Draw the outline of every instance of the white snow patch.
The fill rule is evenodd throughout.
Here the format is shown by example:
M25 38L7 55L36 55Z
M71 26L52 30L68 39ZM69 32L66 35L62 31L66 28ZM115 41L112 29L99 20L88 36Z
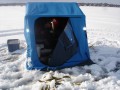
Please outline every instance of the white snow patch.
M32 62L30 57L27 58L27 63L29 67L32 67Z

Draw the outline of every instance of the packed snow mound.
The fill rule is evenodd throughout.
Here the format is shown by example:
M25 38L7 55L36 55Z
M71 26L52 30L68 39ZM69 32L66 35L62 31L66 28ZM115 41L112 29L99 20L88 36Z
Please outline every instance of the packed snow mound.
M53 89L60 90L119 90L120 88L120 35L119 31L120 27L120 18L119 16L120 12L120 8L97 7L81 7L86 16L87 24L87 28L86 26L88 37L89 47L91 58L96 64L82 66L78 66L70 68L66 68L61 70L51 71L46 71L32 70L30 71L26 70L26 45L27 47L24 37L23 31L24 23L23 23L25 11L24 10L25 7L15 6L11 6L3 7L5 6L1 7L0 6L0 11L4 10L5 11L0 14L0 64L0 89L3 90L35 90L55 90ZM20 39L20 50L14 51L16 52L10 53L8 51L7 45L6 43L8 39L12 39L15 38ZM9 18L8 16L9 13Z

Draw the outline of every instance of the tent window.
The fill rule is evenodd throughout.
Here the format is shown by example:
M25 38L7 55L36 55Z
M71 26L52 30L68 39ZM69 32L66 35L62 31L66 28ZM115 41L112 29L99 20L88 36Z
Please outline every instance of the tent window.
M68 46L71 47L70 45L73 44L69 41L69 38L66 36L66 34L64 30L65 30L67 24L68 25L68 18L67 17L42 17L42 18L39 18L35 21L35 41L36 41L36 49L37 49L38 56L42 63L50 66L55 66L56 65L56 66L59 66L59 64L63 64L65 60L69 58L65 57L68 56L69 57L74 51L77 46L72 46L72 47L74 50L70 50L70 49L68 49ZM58 62L56 61L57 58L57 60L60 59L60 58L57 57L62 57L60 55L58 56L57 55L61 53L64 53L64 55L66 55L66 56L61 55L63 56L63 58L61 58L61 60L58 61L64 60L62 62ZM67 55L65 53L68 53L69 55ZM70 33L68 33L69 35L68 36L70 36ZM65 50L68 49L67 52ZM73 42L74 40L71 41ZM73 39L72 37L71 39ZM66 48L65 46L67 46ZM59 50L61 48L61 50ZM74 48L74 47L76 47ZM53 63L55 63L53 64ZM69 31L70 32L70 31ZM62 44L61 44L62 43ZM77 45L77 44L76 44ZM69 53L70 53L70 54ZM58 64L57 64L58 63Z

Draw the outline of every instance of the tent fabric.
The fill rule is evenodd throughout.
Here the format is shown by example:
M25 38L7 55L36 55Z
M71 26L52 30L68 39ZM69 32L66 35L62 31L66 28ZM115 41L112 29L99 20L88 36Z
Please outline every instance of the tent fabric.
M52 66L56 66L61 65L74 55L78 50L77 51L78 47L78 44L73 31L71 26L69 22L69 20L64 30L59 37L58 40L57 44L53 52L51 60L49 61L49 65ZM59 51L59 55L58 53Z
M59 2L60 3L54 2L55 3L51 2L48 3L44 2L38 3L34 2L36 3L31 2L27 4L26 16L27 15L33 15L46 16L50 16L54 15L59 16L74 16L83 15L82 11L79 9L77 3L72 3L74 2L69 3L65 3Z
M62 2L45 2L40 3L36 2L29 2L31 3L27 3L26 8L25 23L24 32L27 44L27 60L26 65L28 70L34 69L45 70L54 70L69 67L75 66L87 61L90 61L90 57L89 52L87 40L86 36L83 30L83 29L86 25L85 18L85 16L79 7L77 3L71 2L66 2L68 3ZM35 39L35 35L34 28L35 20L41 17L68 17L73 31L77 40L78 44L78 48L76 53L68 60L63 64L59 66L52 67L47 65L45 65L42 63L40 61L37 54Z

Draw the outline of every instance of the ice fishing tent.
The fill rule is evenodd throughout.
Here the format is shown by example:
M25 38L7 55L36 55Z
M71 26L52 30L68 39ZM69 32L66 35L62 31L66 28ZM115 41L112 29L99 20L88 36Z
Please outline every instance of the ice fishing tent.
M83 30L86 24L85 20L85 16L79 7L77 3L71 2L68 3L68 2L43 2L42 3L38 2L30 2L32 3L27 3L26 8L25 25L24 32L27 44L27 61L26 66L27 64L27 69L34 69L47 70L45 69L54 70L59 69L67 67L70 67L82 64L90 61L87 39L84 31ZM52 20L54 19L58 21L58 23L57 27L54 27L53 33L51 29L52 25L51 19ZM46 27L47 25L47 29Z

